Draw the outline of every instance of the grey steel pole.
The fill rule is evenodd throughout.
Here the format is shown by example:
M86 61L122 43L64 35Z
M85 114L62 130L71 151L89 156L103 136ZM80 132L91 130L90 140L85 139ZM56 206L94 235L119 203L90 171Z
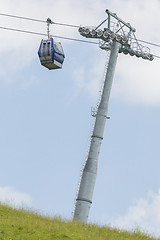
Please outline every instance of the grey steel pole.
M107 72L105 78L105 82L104 84L103 91L100 103L98 107L93 133L91 137L91 140L90 147L88 155L87 160L84 167L81 179L81 181L75 207L74 215L73 219L79 221L86 223L88 219L89 212L92 202L92 198L96 179L97 171L98 155L99 157L100 148L103 137L104 129L107 116L108 108L109 97L110 95L112 84L114 74L119 50L121 44L114 40L111 47L111 51Z

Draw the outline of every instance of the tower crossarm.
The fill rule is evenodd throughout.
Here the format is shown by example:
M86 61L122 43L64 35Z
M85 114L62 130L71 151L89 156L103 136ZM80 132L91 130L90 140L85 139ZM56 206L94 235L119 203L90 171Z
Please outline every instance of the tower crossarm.
M134 32L137 30L131 26L130 23L127 23L120 18L118 17L116 13L113 13L107 9L106 10L107 15L108 13L108 18L111 16L117 20L119 21L117 22L120 22L126 26L132 31Z

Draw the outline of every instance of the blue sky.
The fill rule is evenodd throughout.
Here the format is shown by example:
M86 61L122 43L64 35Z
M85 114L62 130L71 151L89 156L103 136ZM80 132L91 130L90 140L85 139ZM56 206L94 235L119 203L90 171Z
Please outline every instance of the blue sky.
M62 70L50 71L40 65L37 53L42 36L37 36L1 30L0 39L1 43L0 50L0 109L1 113L0 124L0 200L17 206L23 206L35 209L44 214L61 216L67 219L71 219L80 173L86 156L92 124L91 107L96 105L99 90L102 80L107 53L96 46L77 42L61 41L63 46L66 57ZM89 218L89 222L133 230L137 227L153 235L160 236L159 226L160 222L160 193L159 172L160 166L159 157L160 153L159 142L160 131L159 127L160 117L160 87L159 58L151 62L120 54L118 60L109 106L109 112L110 120L107 121L99 161L98 175ZM1 12L46 20L48 16L54 21L88 26L97 25L106 18L105 9L107 8L116 13L123 19L137 29L136 34L137 38L156 43L160 42L160 31L158 26L160 5L158 0L149 1L115 0L97 1L89 0L77 2L72 0L44 1L33 0L29 1L18 0L14 1L8 0L1 2ZM6 18L1 16L1 26L18 28L46 33L46 28L45 24ZM52 26L51 33L57 35L82 38L75 29ZM152 53L160 55L159 48L151 47Z

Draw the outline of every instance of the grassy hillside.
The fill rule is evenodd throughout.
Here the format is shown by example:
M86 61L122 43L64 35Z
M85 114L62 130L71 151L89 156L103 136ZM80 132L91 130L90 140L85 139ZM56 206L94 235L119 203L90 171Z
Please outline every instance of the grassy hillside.
M119 230L115 230L104 227L100 227L93 225L86 225L81 223L73 222L66 222L59 219L52 219L43 217L38 215L38 214L27 211L13 209L7 206L0 205L0 240L142 240L140 239L149 240L155 240L153 238L146 236L139 232L133 234L126 232L120 232Z

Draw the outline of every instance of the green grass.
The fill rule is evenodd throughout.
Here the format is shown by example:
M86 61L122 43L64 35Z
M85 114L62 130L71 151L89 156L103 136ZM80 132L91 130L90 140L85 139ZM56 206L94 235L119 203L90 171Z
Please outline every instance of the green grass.
M76 222L69 222L63 221L57 218L52 219L27 211L21 210L17 210L0 204L0 240L143 240L141 239L148 240L154 240L156 239L145 235L139 231L132 233L126 232L122 232L118 230L105 227L99 227L95 225L88 225Z

